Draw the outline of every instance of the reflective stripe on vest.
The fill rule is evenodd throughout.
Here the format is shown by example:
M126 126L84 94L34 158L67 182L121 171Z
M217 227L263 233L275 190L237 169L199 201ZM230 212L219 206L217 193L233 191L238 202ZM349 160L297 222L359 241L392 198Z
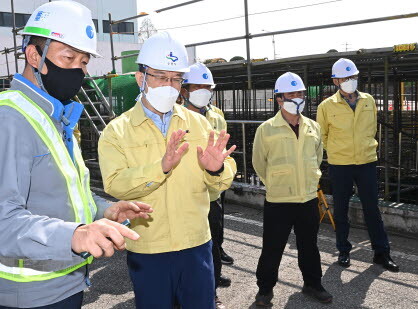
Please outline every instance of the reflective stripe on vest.
M74 211L75 222L88 224L92 222L96 212L96 206L90 192L88 171L82 159L81 153L77 144L73 145L76 154L75 158L80 174L72 161L61 137L50 118L37 104L32 101L20 91L5 91L0 94L0 106L8 106L14 109L24 116L46 145L65 180L71 205ZM88 263L91 263L92 258L81 261L78 257L71 261L36 261L20 259L4 258L0 258L0 277L9 280L21 282L26 282L47 280L68 274Z
M97 207L92 196L90 186L90 173L86 166L85 165L80 149L77 144L78 143L74 143L73 152L79 171L80 178L81 176L83 180L83 188L89 202L88 204L90 208L90 212L93 214L97 214Z

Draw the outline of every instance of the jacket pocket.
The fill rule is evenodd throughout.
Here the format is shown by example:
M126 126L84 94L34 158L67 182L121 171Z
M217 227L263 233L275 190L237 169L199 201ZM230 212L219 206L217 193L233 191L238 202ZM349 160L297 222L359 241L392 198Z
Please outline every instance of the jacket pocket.
M274 197L289 197L297 195L296 177L295 168L292 164L282 164L280 165L272 166L267 169L267 190L269 194Z
M151 142L144 141L146 142L140 144L126 145L123 146L128 166L131 167L135 167L144 165L149 164L153 162L159 158L162 158L164 154L164 150L165 146L158 142Z

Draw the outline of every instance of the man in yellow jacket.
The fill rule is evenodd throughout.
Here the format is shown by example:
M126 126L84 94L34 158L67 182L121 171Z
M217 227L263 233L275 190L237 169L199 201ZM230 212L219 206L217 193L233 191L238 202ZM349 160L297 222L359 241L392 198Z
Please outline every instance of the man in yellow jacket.
M234 258L227 254L223 248L224 233L224 229L221 230L220 242L220 246L221 260L222 264L231 265L234 263ZM208 106L210 107L208 108L212 111L210 114L214 114L212 112L216 113L217 114L223 119L225 120L225 116L223 111L211 102ZM224 226L225 195L225 191L223 192L222 192L220 197L222 208L222 226ZM226 121L225 123L225 131L226 129ZM221 275L221 281L223 277ZM208 120L212 123L209 119Z
M104 131L99 142L99 157L105 191L111 195L129 200L147 201L154 209L153 215L148 219L132 220L132 228L140 233L141 241L127 241L129 273L134 287L136 307L142 309L172 309L174 303L178 302L183 309L215 309L215 302L213 266L211 249L212 245L208 219L210 201L208 187L220 191L228 188L232 182L236 168L235 163L229 156L236 147L231 147L228 151L224 150L230 136L222 130L215 144L214 135L210 123L201 116L176 103L183 80L183 74L189 70L186 48L166 32L159 32L144 43L138 58L139 70L136 74L137 82L141 90L141 94L135 106L111 122Z
M181 95L184 102L183 105L188 109L199 114L208 121L217 135L223 130L227 130L227 125L225 119L219 114L213 110L210 104L215 86L212 74L208 68L202 63L196 63L190 66L190 71L184 74L185 81L181 90ZM221 202L221 191L215 189L209 188L210 201L209 222L213 244L212 251L214 267L215 289L215 293L218 286L228 287L231 283L230 279L221 275L222 266L221 253L221 244L223 233L223 206ZM215 301L216 305L216 309L224 309L225 307L221 301L216 297Z
M334 215L336 223L336 245L339 252L338 263L345 268L350 265L350 253L352 246L348 239L349 232L348 211L349 201L353 191L353 181L357 186L360 200L362 204L365 221L372 244L372 248L375 252L373 261L391 271L398 271L400 267L390 258L390 247L378 206L378 193L376 163L377 159L376 148L378 144L375 138L377 127L377 111L375 101L371 95L357 91L358 70L354 63L348 59L341 58L333 64L332 75L334 84L339 88L337 93L323 101L318 107L317 120L321 127L323 143L328 155L329 171L333 189L334 209Z
M227 254L223 248L224 233L224 229L222 228L221 232L220 241L220 246L221 260L222 264L231 265L234 263L234 258ZM225 120L225 116L223 111L218 107L211 102L209 105L210 110L217 114L223 119ZM220 200L222 208L222 226L224 226L224 221L225 201L225 191L221 193ZM223 277L221 275L221 281ZM226 126L226 121L225 124Z
M266 198L264 208L263 237L263 246L256 273L259 291L256 297L256 305L270 307L273 296L273 288L277 282L279 265L290 233L293 227L295 233L298 252L298 263L303 276L304 284L302 292L321 302L327 303L332 301L332 296L323 287L321 283L322 272L319 251L317 245L317 237L319 226L319 219L317 193L317 187L321 174L319 167L322 161L323 151L319 125L314 121L300 114L304 109L305 87L301 78L294 73L288 72L277 78L275 89L275 99L281 108L277 115L263 123L257 130L253 146L253 166L256 172L266 187Z

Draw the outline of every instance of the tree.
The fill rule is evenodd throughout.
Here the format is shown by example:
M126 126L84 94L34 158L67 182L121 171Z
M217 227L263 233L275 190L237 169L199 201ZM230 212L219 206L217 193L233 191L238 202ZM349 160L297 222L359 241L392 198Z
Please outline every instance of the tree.
M139 42L142 43L151 36L156 33L157 33L157 30L153 24L150 18L145 18L142 22L140 26L139 33Z
M245 60L245 58L241 56L235 56L231 58L230 61L234 61Z

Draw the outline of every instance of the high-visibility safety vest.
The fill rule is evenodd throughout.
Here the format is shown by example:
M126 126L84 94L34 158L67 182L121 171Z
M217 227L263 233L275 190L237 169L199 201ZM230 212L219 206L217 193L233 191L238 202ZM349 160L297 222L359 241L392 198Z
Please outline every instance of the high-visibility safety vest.
M74 164L58 131L50 118L40 107L21 92L19 91L6 91L0 93L0 106L7 106L14 109L24 116L45 144L50 152L57 166L64 177L68 192L70 203L74 211L75 223L87 224L92 222L97 211L95 203L91 194L89 182L89 172L84 163L78 144L74 143ZM4 257L0 257L0 278L18 282L27 282L47 280L66 275L87 264L92 263L92 258L84 259L77 257L70 261L38 260L23 259Z

